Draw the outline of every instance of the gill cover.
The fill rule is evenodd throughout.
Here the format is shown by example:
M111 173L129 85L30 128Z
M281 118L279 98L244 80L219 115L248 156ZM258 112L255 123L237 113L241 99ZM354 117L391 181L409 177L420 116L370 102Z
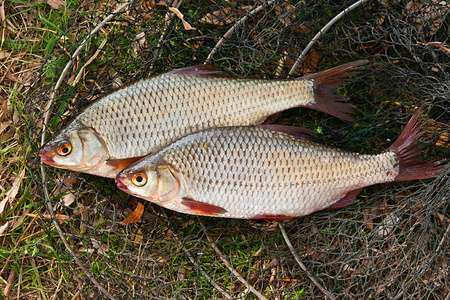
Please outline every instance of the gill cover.
M176 172L174 172L170 166L163 165L152 166L147 168L132 167L123 171L116 176L116 181L119 188L129 193L144 199L159 203L172 200L178 197L180 191L181 185L179 178Z
M38 154L44 163L60 168L89 173L89 171L108 158L107 150L102 141L94 131L84 127L73 127L71 126L63 131L53 139L46 143L40 150Z

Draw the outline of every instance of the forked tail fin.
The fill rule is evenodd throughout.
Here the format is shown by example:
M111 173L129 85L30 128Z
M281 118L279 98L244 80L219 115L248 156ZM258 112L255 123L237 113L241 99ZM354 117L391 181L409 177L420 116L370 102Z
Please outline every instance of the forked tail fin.
M433 178L437 177L444 167L437 162L426 161L420 158L420 153L417 140L420 134L419 132L420 128L417 121L420 115L424 110L424 105L420 106L405 127L400 135L397 139L385 152L393 151L397 155L399 162L399 173L394 180L396 182Z
M349 63L324 71L299 78L298 80L314 80L315 103L307 106L313 109L318 110L345 120L354 120L354 118L350 115L354 113L354 106L349 103L344 103L345 99L337 94L337 90L346 82L351 75L350 71L355 69L355 68L368 63L368 60L361 60Z

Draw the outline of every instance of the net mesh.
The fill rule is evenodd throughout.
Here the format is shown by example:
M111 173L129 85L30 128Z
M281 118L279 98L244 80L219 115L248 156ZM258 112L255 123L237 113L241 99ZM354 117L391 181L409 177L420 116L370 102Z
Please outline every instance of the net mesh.
M450 175L450 167L445 168L437 180L377 185L365 188L357 198L358 204L335 211L321 212L281 223L289 239L307 271L303 270L288 247L277 223L188 216L170 211L118 191L113 180L47 167L45 178L34 155L29 174L44 228L49 235L49 244L56 250L66 278L86 299L195 299L219 298L250 299L261 297L255 291L270 299L314 299L327 296L309 279L307 272L335 298L394 299L443 299L450 294ZM232 76L260 78L288 78L293 64L310 41L329 21L354 3L350 1L317 0L313 1L186 1L164 2L145 0L128 4L96 33L90 33L124 1L85 1L73 12L34 84L27 107L28 135L34 154L39 149L43 127L47 139L96 99L128 83L177 68L206 62L220 66ZM450 148L450 38L449 5L447 1L431 0L366 1L344 15L323 34L300 61L292 76L304 75L360 59L369 59L370 63L341 90L358 109L356 122L348 122L308 109L292 109L280 115L276 123L307 127L318 132L316 141L345 149L365 153L377 153L390 145L419 105L425 102L427 110L421 119L423 126L423 155L432 160L448 159ZM123 224L139 202L144 205L144 214L137 224ZM57 89L56 84L69 60L73 63ZM77 56L73 54L87 37L87 41ZM54 228L55 221L61 229L61 236Z

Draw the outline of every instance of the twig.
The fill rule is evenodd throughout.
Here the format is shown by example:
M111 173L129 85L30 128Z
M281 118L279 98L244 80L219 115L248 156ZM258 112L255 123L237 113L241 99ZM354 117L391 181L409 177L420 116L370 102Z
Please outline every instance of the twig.
M174 12L170 11L168 19L168 22L165 22L165 26L156 46L156 50L157 49L154 53L153 57L153 61L150 67L150 71L151 70L153 69L156 58L159 56L161 49L163 41L165 38L167 34L169 28L174 18L175 14ZM182 4L185 0L180 0L179 2L175 2L178 0L175 0L174 5L173 7L178 9Z
M297 59L293 66L292 67L289 73L290 77L295 71L298 65L303 59L306 55L306 54L312 47L321 37L324 33L340 19L348 13L362 4L369 1L370 0L359 0L357 2L345 9L324 26L309 43Z
M289 248L292 254L297 262L313 283L326 295L332 300L336 300L336 298L323 287L320 284L310 273L305 266L298 256L289 239L281 223L279 222L278 224L281 232L285 240L285 241Z
M236 29L239 26L244 22L251 16L257 13L268 6L273 4L276 0L271 0L257 7L251 11L243 17L230 28L218 42L208 56L204 64L208 64L215 53L220 48L223 43Z
M107 41L107 35L94 54L89 59L80 69L75 79L70 84L71 86L75 86L77 84L81 77L85 68L95 60L99 54L102 48L103 48Z
M244 285L248 289L260 299L263 299L268 300L267 298L258 291L243 278L234 268L228 261L226 257L220 251L217 246L208 233L206 228L204 224L201 219L197 216L197 218L207 238L211 245L222 261L229 269Z
M50 98L46 106L41 139L41 144L44 144L46 129L50 114L50 109L53 103L56 93L63 81L69 69L72 65L74 60L78 55L86 44L92 37L96 33L102 28L118 13L132 3L131 1L123 4L109 15L89 33L87 37L82 41L80 45L73 54L71 60L67 63L60 76L50 96ZM50 202L44 165L43 166L42 160L40 164L44 194L45 196L47 209L52 218L52 220L58 233L66 248L77 264L83 271L86 275L102 293L110 299L115 299L109 292L104 289L92 275L88 271L75 254L66 240L52 209Z
M226 298L229 299L233 299L233 297L220 287L203 269L195 260L192 256L188 250L175 234L173 236L177 242L186 254L191 262L202 274L214 287L215 288ZM165 218L168 220L168 224L170 227L170 221L166 214L164 213Z
M446 237L450 231L450 221L447 227L446 231L443 236L439 244L437 250L436 248L435 253L438 253L440 250L443 244ZM446 223L445 219L445 215L444 218L444 223L443 221L444 225Z

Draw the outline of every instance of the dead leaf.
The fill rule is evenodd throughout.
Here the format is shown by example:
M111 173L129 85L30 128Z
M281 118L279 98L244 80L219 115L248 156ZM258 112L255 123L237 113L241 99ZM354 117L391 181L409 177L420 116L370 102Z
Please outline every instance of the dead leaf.
M4 5L5 1L2 1L0 7L0 18L2 23L4 23L5 19L6 19L5 14Z
M4 232L8 229L9 225L9 222L6 222L4 225L0 226L0 237L2 236Z
M5 119L8 112L7 107L8 109L7 105L7 101L3 101L1 110L0 111L0 122L1 122Z
M13 118L13 124L17 124L19 121L19 114L17 109L15 108L14 107Z
M182 22L186 30L196 30L196 28L192 27L189 23L184 20L184 16L183 15L177 8L173 7L169 7L169 10L174 13L179 17Z
M64 0L47 0L47 4L51 6L53 9L58 10L59 10L61 6L63 6L65 4Z
M393 213L392 213L387 216L386 217L379 226L375 229L374 234L379 237L385 237L391 233L399 224L401 220L399 216L398 216Z
M4 290L4 295L9 298L10 291L14 284L16 279L16 273L14 269L12 269L9 276L8 277L7 284Z
M64 195L61 200L62 200L62 204L65 206L69 206L74 202L76 198L74 194L70 193L65 195Z
M8 198L3 199L0 203L0 214L3 212L7 202L8 202Z
M213 12L206 15L201 19L200 18L200 22L205 24L220 25L225 25L234 23L239 16L251 10L253 6L242 6L238 8L234 10L233 11L231 7L225 7L221 8L218 10Z
M145 32L140 32L139 35L138 33L134 39L133 47L134 53L136 56L140 53L142 49L144 49L148 46L146 37Z
M0 60L5 59L3 58L8 58L11 54L9 52L2 50L4 51L0 51Z
M13 223L11 224L11 228L10 230L11 232L15 230L23 221L27 215L26 215L30 210L30 208L26 208L23 212L20 217L15 219Z
M134 242L139 244L140 243L144 240L144 237L142 232L141 229L136 229L138 230L133 230L134 235L135 234L134 238Z
M139 201L136 208L124 221L123 219L122 224L135 223L137 223L141 218L143 214L144 210L144 207Z
M23 169L20 173L18 178L17 176L13 183L11 188L6 194L6 199L12 202L15 198L20 188L21 183L24 178L25 173L25 169ZM1 210L0 212L1 214Z

